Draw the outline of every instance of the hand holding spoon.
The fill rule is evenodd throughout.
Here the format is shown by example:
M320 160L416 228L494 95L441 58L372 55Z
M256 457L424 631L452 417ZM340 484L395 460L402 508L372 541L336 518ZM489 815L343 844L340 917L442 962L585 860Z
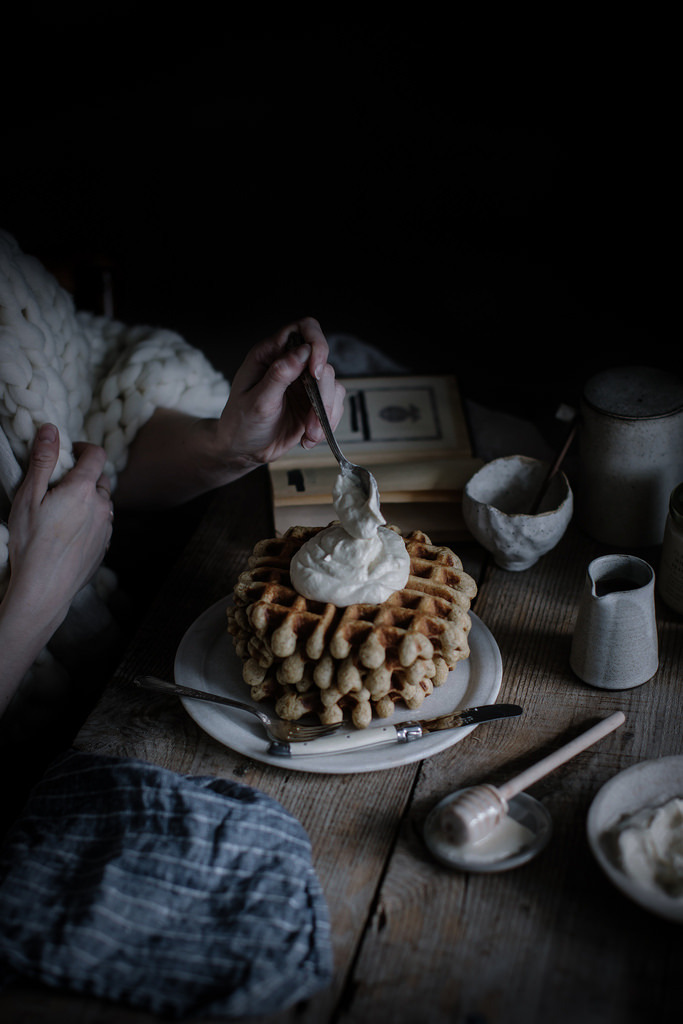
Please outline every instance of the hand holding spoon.
M323 429L327 442L343 474L347 474L354 477L372 507L379 509L380 500L378 487L375 478L366 468L353 464L343 455L332 430L316 380L306 368L300 378L306 391L307 395ZM291 331L285 346L285 352L296 348L305 341L299 332Z
M626 720L623 712L616 712L499 787L488 784L469 787L444 806L440 813L439 824L444 836L451 842L459 846L480 841L490 833L503 819L507 813L510 799L614 730Z

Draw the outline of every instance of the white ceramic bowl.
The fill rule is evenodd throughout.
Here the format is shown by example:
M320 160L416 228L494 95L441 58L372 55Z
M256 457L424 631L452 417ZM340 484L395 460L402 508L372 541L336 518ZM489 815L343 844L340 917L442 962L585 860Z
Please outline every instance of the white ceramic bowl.
M617 774L600 789L590 807L587 819L587 830L589 845L600 866L610 880L621 892L646 909L675 922L683 923L683 899L677 899L660 890L631 879L620 867L618 857L610 840L610 832L621 818L647 807L660 805L675 797L683 797L683 756L672 755L653 760L641 762Z
M537 514L531 515L529 511L549 469L548 463L519 454L496 459L486 464L472 476L466 485L463 496L463 516L470 533L492 554L497 565L504 569L516 571L528 568L557 544L565 532L573 513L573 494L565 474L559 471L552 480Z

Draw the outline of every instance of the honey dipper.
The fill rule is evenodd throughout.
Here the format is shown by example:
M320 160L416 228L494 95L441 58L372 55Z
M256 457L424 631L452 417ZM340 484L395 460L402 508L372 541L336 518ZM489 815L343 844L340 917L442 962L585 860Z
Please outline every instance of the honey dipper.
M611 732L624 722L626 716L620 711L614 713L499 787L487 783L465 789L442 808L439 820L439 825L445 837L456 845L475 843L490 833L503 819L507 812L510 799Z

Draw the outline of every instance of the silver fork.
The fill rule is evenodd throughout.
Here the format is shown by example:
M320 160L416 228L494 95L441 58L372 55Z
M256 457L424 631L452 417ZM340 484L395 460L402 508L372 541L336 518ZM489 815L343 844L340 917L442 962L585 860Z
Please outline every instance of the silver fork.
M306 368L300 377L307 395L323 429L328 444L339 466L342 473L354 476L366 497L375 507L379 507L380 499L378 486L372 473L364 467L352 463L345 457L340 448L333 433L316 380ZM294 349L304 342L302 335L297 331L293 331L289 334L285 347L285 352Z
M295 742L307 742L329 734L339 729L341 724L327 725L319 724L309 725L281 720L274 720L264 711L235 699L213 693L198 690L149 675L134 677L134 685L155 692L202 700L234 708L248 713L258 718L273 746Z

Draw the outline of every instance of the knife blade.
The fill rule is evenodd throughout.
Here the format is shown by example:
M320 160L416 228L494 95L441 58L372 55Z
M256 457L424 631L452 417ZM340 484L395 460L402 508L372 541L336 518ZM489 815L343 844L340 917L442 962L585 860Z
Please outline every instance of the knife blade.
M366 748L391 743L410 743L434 732L519 716L524 712L520 706L512 704L493 704L459 710L431 720L406 722L396 725L389 725L335 734L306 742L272 744L268 752L274 755L285 757L313 756L356 751Z

